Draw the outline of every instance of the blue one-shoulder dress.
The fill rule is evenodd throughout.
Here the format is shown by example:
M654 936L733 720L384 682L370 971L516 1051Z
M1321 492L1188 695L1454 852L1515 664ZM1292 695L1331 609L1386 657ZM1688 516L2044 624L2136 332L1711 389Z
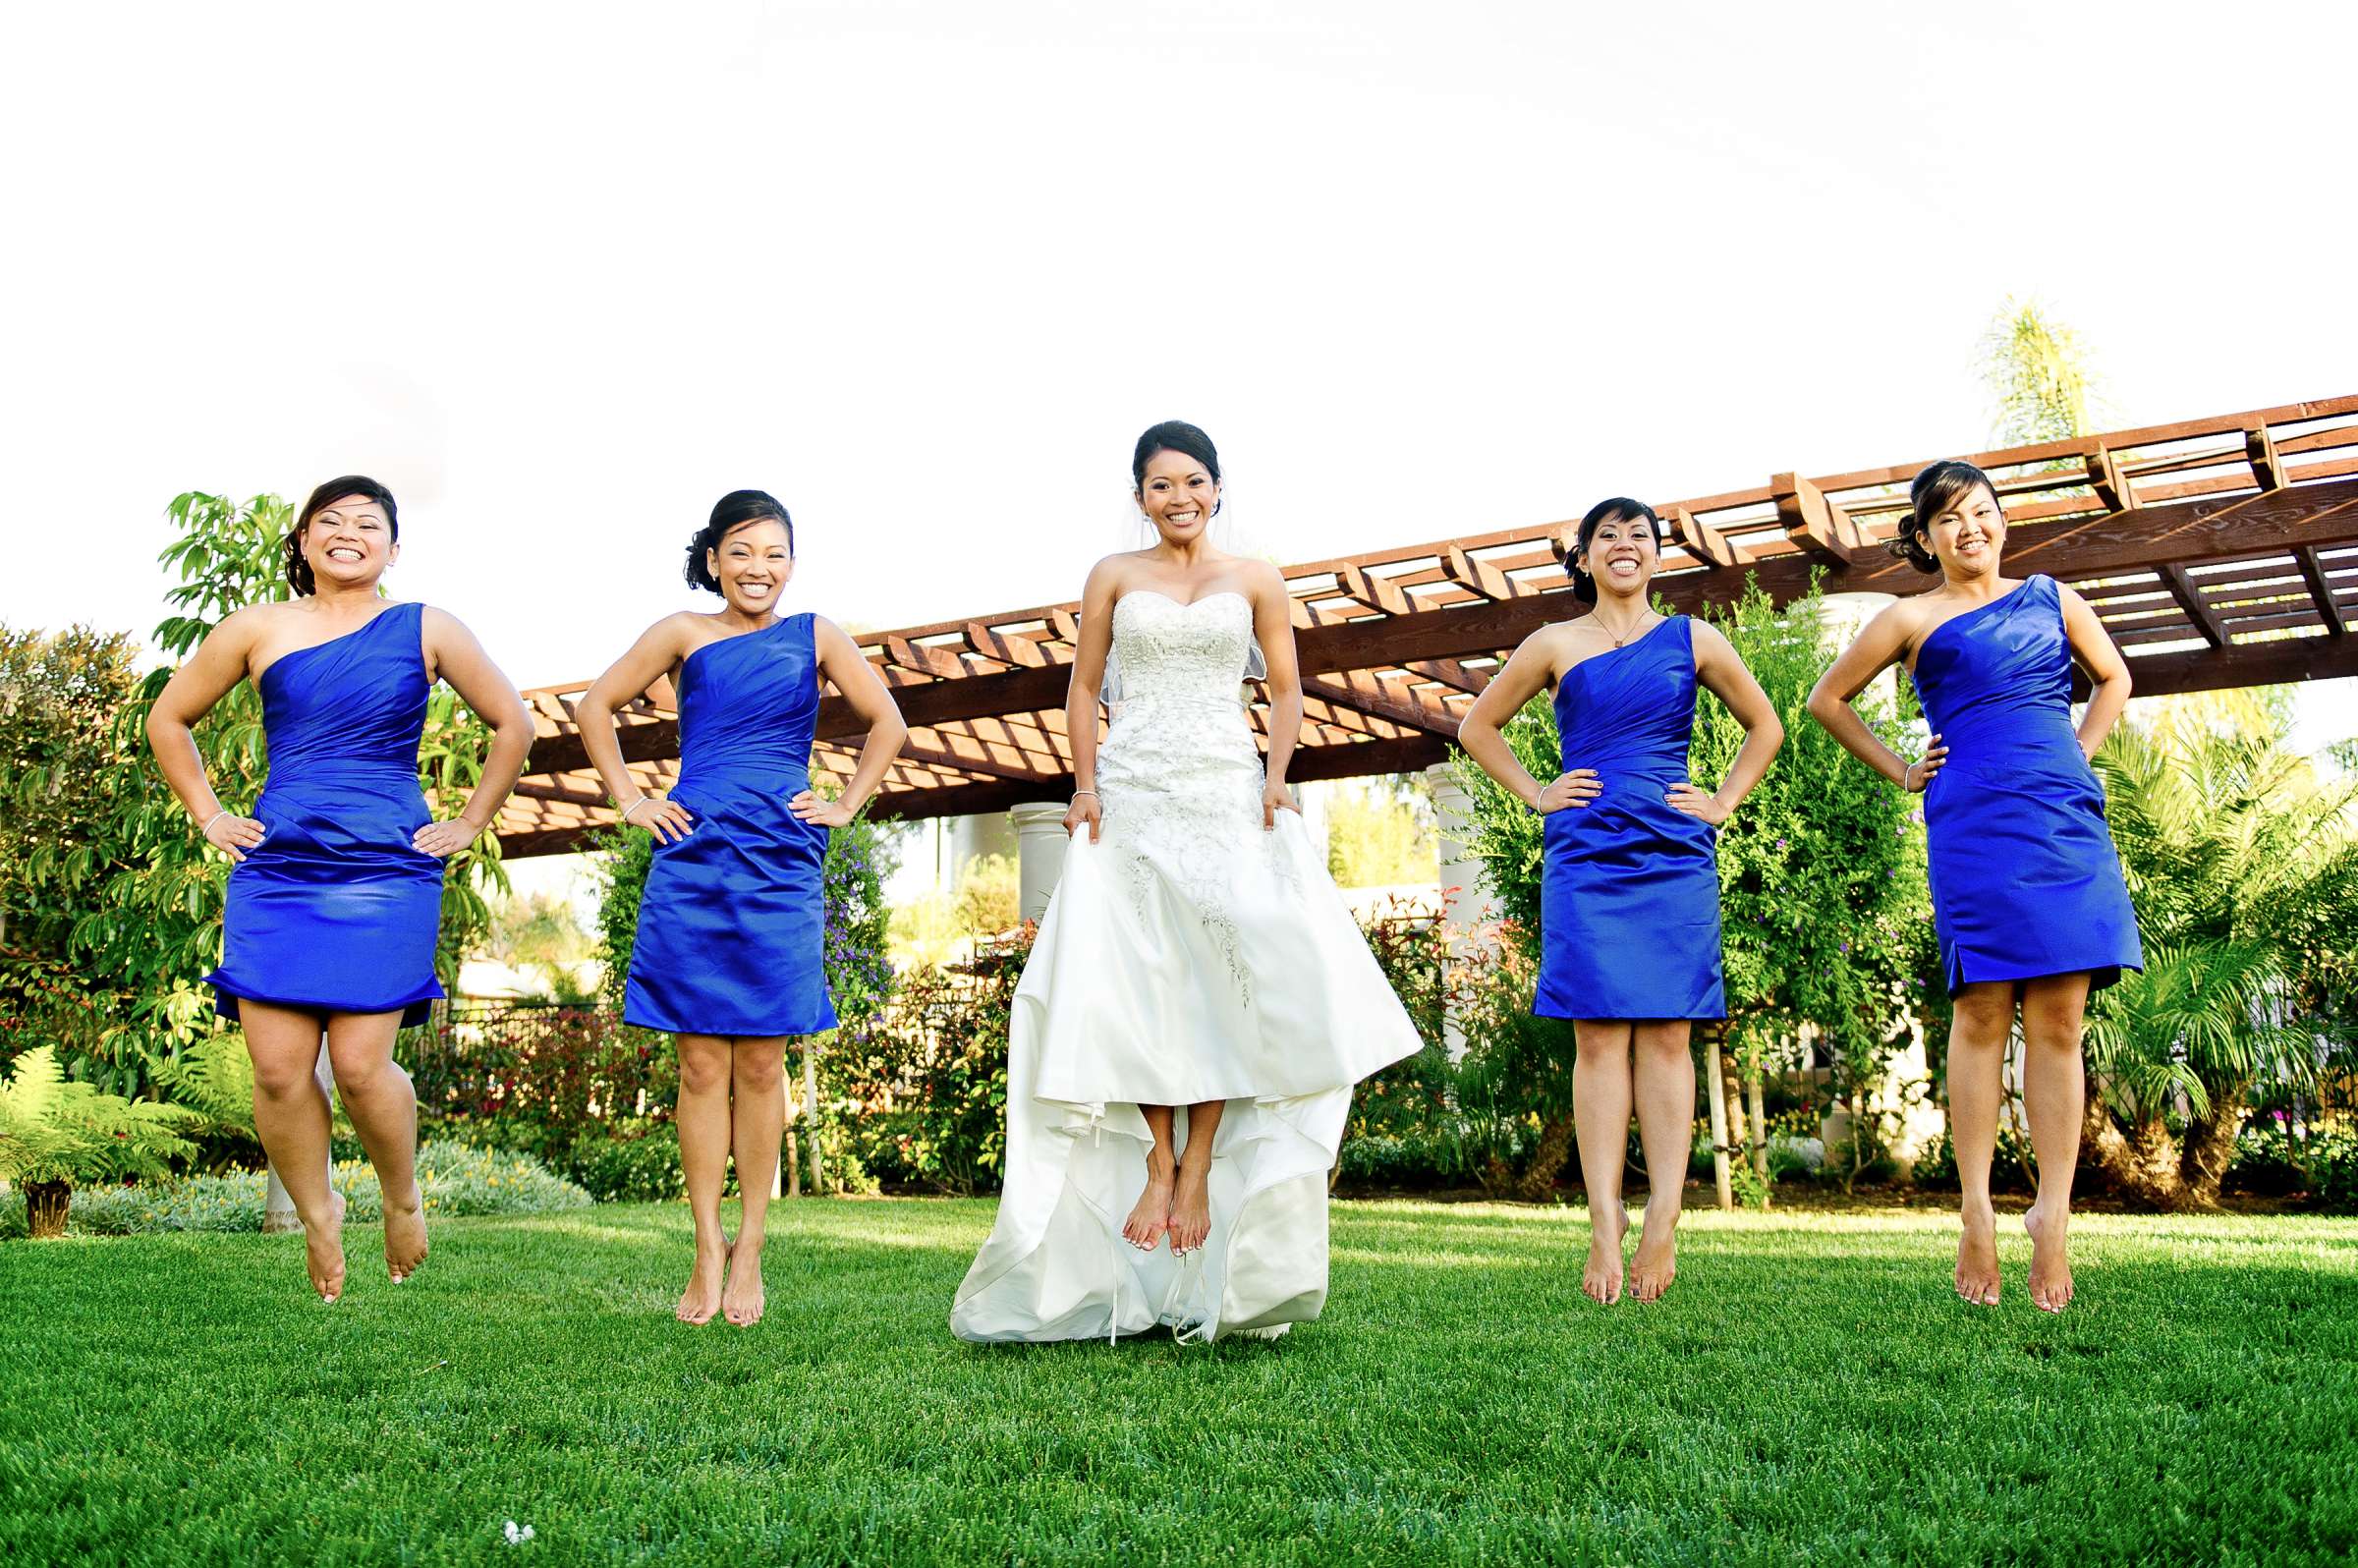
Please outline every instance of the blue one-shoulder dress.
M413 836L430 819L418 776L418 756L430 688L421 647L421 605L400 602L341 638L280 655L257 680L267 743L267 777L253 812L266 834L228 877L223 961L208 977L219 1014L235 1019L241 998L323 1014L402 1012L404 1027L425 1022L430 1001L445 995L433 972L445 866L412 847Z
M643 896L625 996L625 1021L651 1029L732 1037L761 1037L817 1033L836 1023L824 977L823 861L828 830L795 817L787 804L811 783L808 766L820 697L812 614L783 617L761 631L729 637L696 649L684 660L679 679L681 774L670 794L695 819L685 838L657 846Z
M1575 1019L1722 1019L1724 1015L1715 826L1665 804L1669 786L1686 780L1698 689L1690 619L1673 616L1628 645L1581 660L1561 680L1554 700L1564 770L1595 769L1603 791L1589 802L1545 816L1542 898L1542 964L1533 1012L1542 1016Z
M2088 972L2097 989L2143 966L2139 930L2105 815L2105 795L2076 739L2069 717L2071 658L2055 582L2038 574L1999 597L1937 626L1919 647L1912 678L1932 729L1942 737L1949 756L1923 794L1935 922L1950 994L1967 984Z

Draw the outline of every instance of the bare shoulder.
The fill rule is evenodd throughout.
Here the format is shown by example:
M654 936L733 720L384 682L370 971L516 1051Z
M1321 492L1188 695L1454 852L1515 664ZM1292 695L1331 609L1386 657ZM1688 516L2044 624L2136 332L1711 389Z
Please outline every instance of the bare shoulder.
M1698 659L1737 656L1732 643L1715 625L1700 617L1688 616L1690 641Z

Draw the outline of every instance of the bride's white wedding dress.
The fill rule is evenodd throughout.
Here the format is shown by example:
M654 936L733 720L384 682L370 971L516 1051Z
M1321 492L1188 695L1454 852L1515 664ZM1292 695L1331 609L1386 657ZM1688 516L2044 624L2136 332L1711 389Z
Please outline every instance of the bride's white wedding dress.
M1420 1049L1421 1040L1379 970L1296 812L1278 811L1275 830L1263 828L1263 766L1238 694L1253 644L1250 601L1226 591L1188 604L1145 589L1122 595L1112 614L1112 648L1122 688L1100 755L1101 843L1077 832L1019 986L1012 1015L1005 1187L994 1228L957 1293L950 1323L960 1339L1042 1341L1140 1333L1165 1323L1191 1338L1282 1330L1319 1316L1327 1287L1327 1186L1357 1081ZM1140 1107L1223 1099L1209 1178L1210 1232L1204 1248L1176 1260L1166 1239L1142 1254L1120 1232L1144 1188L1151 1138Z

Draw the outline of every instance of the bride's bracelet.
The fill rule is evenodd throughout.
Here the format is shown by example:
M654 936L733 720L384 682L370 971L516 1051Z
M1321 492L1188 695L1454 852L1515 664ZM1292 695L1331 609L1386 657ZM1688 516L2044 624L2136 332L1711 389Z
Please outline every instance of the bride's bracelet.
M1076 797L1086 795L1094 799L1099 798L1098 792L1093 789L1077 789L1071 792Z

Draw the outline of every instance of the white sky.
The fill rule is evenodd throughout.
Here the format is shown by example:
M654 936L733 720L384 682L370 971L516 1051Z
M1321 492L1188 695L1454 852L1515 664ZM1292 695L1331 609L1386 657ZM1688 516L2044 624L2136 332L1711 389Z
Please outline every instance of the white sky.
M1283 560L1575 515L1600 493L1685 494L1987 445L1990 418L1971 351L2003 295L2036 295L2093 341L2122 425L2358 391L2358 317L2337 300L2358 231L2343 173L2358 9L2343 5L1825 5L977 4L964 0L850 0L834 5L16 6L0 24L9 308L1 332L0 621L148 630L161 614L162 505L186 487L300 495L330 474L373 473L402 498L406 554L391 588L460 613L521 685L589 678L657 615L686 603L680 548L721 491L771 488L798 518L801 606L883 626L1071 597L1094 557L1126 541L1129 443L1152 420L1190 418L1220 441L1240 523ZM2348 682L2306 701L2308 740L2358 731Z

